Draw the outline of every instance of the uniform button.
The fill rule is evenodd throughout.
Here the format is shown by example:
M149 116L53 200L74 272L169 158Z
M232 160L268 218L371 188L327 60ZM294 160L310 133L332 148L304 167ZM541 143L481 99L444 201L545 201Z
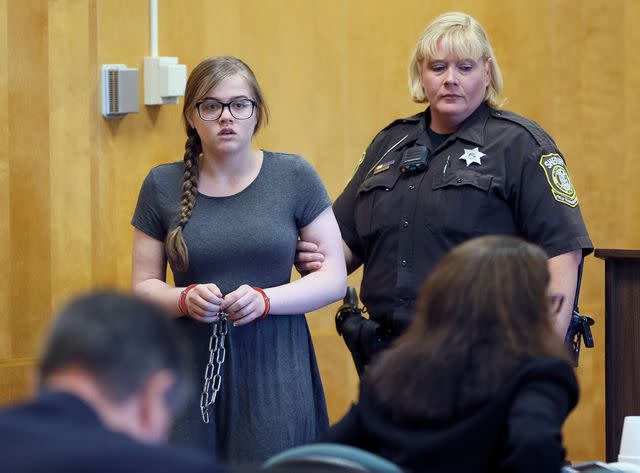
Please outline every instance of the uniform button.
M409 226L409 222L405 220L402 225L405 228Z
M414 190L415 188L416 187L412 184L407 187L411 190Z
M391 191L390 190L390 188L386 187L385 190L387 192Z
M401 299L403 298L399 299L399 301L398 301L400 305L404 305L405 303L405 299Z
M463 179L461 178L457 178L456 181L458 183L462 183L463 181Z
M407 264L407 262L404 258L401 262L401 264L404 268Z

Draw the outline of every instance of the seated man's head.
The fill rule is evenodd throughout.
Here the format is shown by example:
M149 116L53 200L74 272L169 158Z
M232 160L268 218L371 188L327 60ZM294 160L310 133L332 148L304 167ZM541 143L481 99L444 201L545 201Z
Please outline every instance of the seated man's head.
M190 384L190 351L178 332L178 327L159 309L141 300L112 292L101 292L80 297L74 300L59 313L47 338L39 369L40 381L43 388L70 392L90 404L107 427L127 434L141 441L155 443L166 440L173 417L185 402Z

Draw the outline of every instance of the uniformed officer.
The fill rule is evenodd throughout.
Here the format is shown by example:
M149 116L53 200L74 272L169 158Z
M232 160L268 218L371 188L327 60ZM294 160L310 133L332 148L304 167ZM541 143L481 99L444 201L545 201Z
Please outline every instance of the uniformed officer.
M552 292L565 294L563 306L554 323L555 331L564 338L571 315L579 265L583 256L593 250L579 207L579 202L564 159L551 137L533 121L497 108L502 84L501 72L485 31L473 17L462 13L446 13L435 19L419 38L409 66L409 82L413 101L430 104L423 113L395 121L380 132L366 150L353 177L333 206L342 234L349 272L364 264L361 295L372 319L376 321L393 337L403 331L411 317L415 297L423 281L438 261L453 247L473 237L488 234L517 235L541 246L548 253ZM302 271L315 270L323 258L310 243L300 241L296 267Z

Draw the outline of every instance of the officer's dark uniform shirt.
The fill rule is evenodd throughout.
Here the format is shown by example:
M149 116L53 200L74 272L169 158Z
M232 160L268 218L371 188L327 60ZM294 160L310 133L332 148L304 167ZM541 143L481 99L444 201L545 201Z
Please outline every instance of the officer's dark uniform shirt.
M563 158L552 139L535 123L513 113L495 109L483 104L434 149L428 130L430 119L429 110L411 117L394 121L376 136L365 152L355 174L333 206L344 240L357 258L364 262L361 297L372 318L383 323L390 323L394 332L402 331L411 316L416 295L425 278L444 255L455 246L474 237L489 234L502 234L519 236L542 247L550 257L580 249L587 254L593 249L578 204L578 199ZM428 149L428 168L423 172L401 174L399 165L405 151L422 145Z

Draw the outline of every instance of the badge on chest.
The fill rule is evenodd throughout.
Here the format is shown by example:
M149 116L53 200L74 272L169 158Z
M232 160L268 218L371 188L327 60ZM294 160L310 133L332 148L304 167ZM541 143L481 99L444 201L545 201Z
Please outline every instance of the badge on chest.
M487 155L481 152L478 147L471 149L464 149L463 155L459 157L459 159L465 161L468 168L472 164L482 165L481 158Z

